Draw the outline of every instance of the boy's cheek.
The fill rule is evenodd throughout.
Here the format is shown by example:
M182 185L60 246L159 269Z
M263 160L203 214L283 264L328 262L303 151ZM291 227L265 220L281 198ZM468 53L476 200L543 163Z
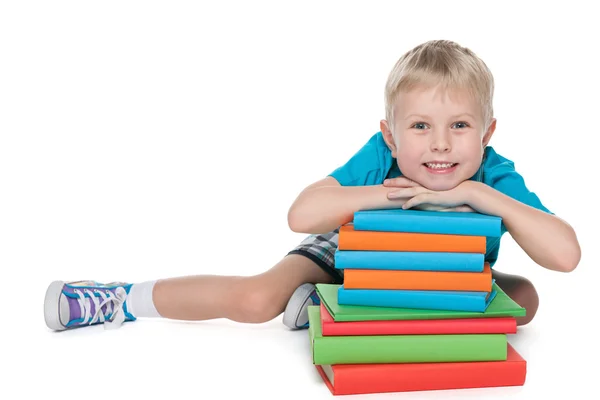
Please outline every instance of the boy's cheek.
M421 163L420 161L422 157L419 155L413 152L398 150L398 163L401 170L408 169L414 169L418 167Z

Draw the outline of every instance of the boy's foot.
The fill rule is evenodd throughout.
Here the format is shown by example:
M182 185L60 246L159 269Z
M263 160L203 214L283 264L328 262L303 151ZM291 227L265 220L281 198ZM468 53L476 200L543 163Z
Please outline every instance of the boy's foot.
M297 288L290 298L283 315L283 322L289 329L301 329L308 328L308 306L313 305L320 305L320 300L317 294L315 285L310 283L305 283Z
M118 327L125 321L132 321L136 319L127 309L126 300L132 284L118 283L102 284L92 281L69 282L55 281L50 284L45 295L44 308L45 323L50 329L59 331L67 329L104 323L105 328Z

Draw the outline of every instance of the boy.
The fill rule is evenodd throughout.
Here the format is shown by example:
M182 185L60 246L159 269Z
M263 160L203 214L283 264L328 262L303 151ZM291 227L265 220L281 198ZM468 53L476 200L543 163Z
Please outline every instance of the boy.
M356 210L400 207L444 211L478 212L503 217L502 233L507 232L536 263L548 269L565 272L572 271L580 261L580 248L574 230L545 207L537 196L528 190L523 179L515 170L512 162L496 153L488 144L496 128L492 105L494 87L493 78L485 63L468 49L449 41L431 41L415 47L400 58L390 74L385 89L386 119L380 122L380 130L347 163L303 190L289 210L288 221L292 231L312 234L270 270L256 276L238 277L209 275L173 278L134 284L117 283L104 285L93 282L65 283L57 280L48 287L45 300L45 319L49 329L60 330L100 323L117 327L125 320L134 320L138 317L160 317L185 320L200 320L226 318L239 322L258 323L269 321L284 312L283 323L293 329L307 327L307 305L319 303L314 291L314 283L343 282L342 272L334 268L333 260L339 227L351 221ZM535 288L527 279L493 271L496 283L527 310L527 315L517 322L522 325L531 321L537 309L538 300ZM497 259L500 239L487 243L486 259L492 266Z

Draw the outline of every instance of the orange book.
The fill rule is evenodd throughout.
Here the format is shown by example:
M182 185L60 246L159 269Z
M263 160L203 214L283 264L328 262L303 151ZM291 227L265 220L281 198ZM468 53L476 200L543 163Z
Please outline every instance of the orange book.
M486 236L480 236L456 235L444 234L435 234L379 231L356 231L351 223L340 227L338 247L339 250L391 251L434 252L454 252L477 253L485 254L486 250Z
M448 291L467 291L490 292L492 288L492 275L489 263L485 261L483 272L429 271L394 270L354 269L344 269L344 287L347 289L380 289L403 290L425 290Z

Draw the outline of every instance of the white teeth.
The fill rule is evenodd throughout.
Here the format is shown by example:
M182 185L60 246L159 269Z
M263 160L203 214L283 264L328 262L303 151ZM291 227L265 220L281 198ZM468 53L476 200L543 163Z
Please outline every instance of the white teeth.
M450 168L456 164L453 163L445 163L441 164L433 163L426 163L426 166L433 169L441 169Z

